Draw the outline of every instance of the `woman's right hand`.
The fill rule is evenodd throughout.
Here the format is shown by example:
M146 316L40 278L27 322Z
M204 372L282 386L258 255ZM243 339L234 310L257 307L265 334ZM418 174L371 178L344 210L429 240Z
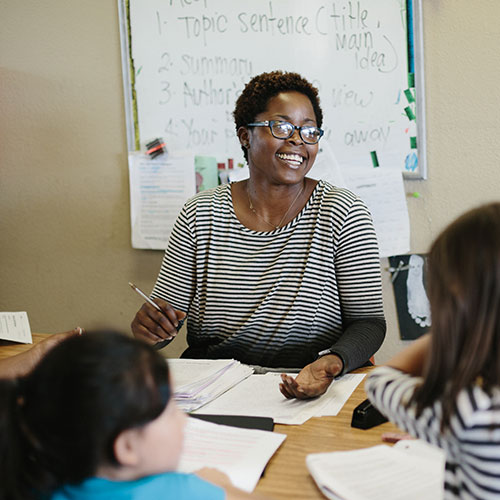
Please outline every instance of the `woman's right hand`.
M164 340L171 340L176 336L178 332L177 328L180 320L184 319L186 315L183 311L177 310L165 301L156 297L153 301L161 307L161 312L148 303L144 303L137 313L131 324L131 328L134 336L150 344L155 344Z

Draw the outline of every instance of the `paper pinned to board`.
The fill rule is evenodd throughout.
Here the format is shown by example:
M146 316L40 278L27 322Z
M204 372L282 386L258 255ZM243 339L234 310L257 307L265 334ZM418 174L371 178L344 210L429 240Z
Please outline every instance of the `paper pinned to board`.
M196 187L194 154L187 152L175 152L152 159L146 155L139 153L129 153L130 204L131 216L132 246L136 248L151 249L165 249L172 229L178 214L186 201L195 194Z
M32 343L32 336L27 314L27 313L23 311L21 312L0 312L0 339L5 340L23 343Z
M343 171L348 189L358 195L365 203L371 212L379 245L380 257L385 257L407 253L410 249L410 226L402 173L399 169L389 168L383 168L369 169L352 167Z

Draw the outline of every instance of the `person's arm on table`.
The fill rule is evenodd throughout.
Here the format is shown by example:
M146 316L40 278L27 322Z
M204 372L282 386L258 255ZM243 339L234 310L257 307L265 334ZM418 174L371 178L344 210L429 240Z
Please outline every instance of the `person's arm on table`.
M305 399L317 396L323 394L328 388L335 376L342 372L343 366L343 362L340 357L334 354L330 354L321 357L317 360L305 366L295 378L285 374L281 374L280 392L289 399L295 398L300 399Z
M322 356L302 369L295 379L288 375L282 373L282 384L280 384L280 390L285 397L303 399L317 396L323 394L328 388L334 378L357 368L366 362L367 353L376 351L384 339L386 327L385 320L378 318L372 318L355 321L351 323L337 343L332 348L328 349L331 353Z
M0 378L13 378L25 375L31 371L34 367L45 355L48 351L67 338L74 335L79 335L83 333L83 328L77 327L70 331L54 334L39 342L26 351L10 357L0 360Z
M391 408L382 404L381 389L389 380L392 384L392 376L381 375L380 384L376 382L381 373L385 372L383 366L395 369L411 377L421 377L429 350L431 338L429 333L420 337L400 352L394 356L384 365L379 369L369 374L367 380L365 388L369 398L372 402L382 413L386 414L402 428L408 430L407 423L411 420L399 415L397 421L393 415L393 413L397 414L396 406L401 406L398 402ZM382 434L382 441L394 443L403 439L413 439L413 435L406 433L390 433L386 434ZM409 380L407 391L397 390L399 396L405 394L403 398L406 403L413 393L416 379ZM415 432L416 427L412 428L413 433L419 435ZM400 407L398 411L406 411ZM397 377L397 371L394 376Z
M431 345L431 334L425 334L416 340L409 346L389 360L386 364L375 368L367 377L365 384L365 390L371 402L392 422L412 436L425 440L446 450L448 446L447 440L440 433L441 411L433 405L416 418L416 404L412 399L415 391L422 382L422 375Z
M343 226L339 239L338 249L335 258L337 283L342 304L344 331L341 337L328 349L330 353L305 366L295 379L283 374L280 390L285 397L302 399L321 395L327 390L334 377L344 374L365 364L381 345L385 337L386 325L383 313L380 264L376 236L369 211L361 200L357 199L353 204ZM353 288L353 276L357 277Z

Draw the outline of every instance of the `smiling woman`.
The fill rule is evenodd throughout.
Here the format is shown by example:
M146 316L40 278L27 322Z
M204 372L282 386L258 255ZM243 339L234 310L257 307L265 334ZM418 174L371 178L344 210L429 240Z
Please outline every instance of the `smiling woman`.
M186 203L175 224L152 296L163 312L145 303L131 324L134 334L152 344L175 335L178 322L187 314L187 338L189 346L182 357L201 358L234 358L248 364L277 369L300 369L297 378L282 375L281 391L285 397L307 398L322 394L336 376L365 364L382 343L385 333L377 241L370 214L362 201L351 192L307 177L316 157L323 118L317 90L297 73L270 72L256 76L248 83L237 101L234 115L237 134L249 167L249 179L201 192Z

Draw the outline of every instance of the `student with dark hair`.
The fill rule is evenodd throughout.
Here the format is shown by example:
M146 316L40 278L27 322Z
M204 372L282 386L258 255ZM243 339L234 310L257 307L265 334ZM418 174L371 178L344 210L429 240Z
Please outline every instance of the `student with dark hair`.
M435 241L428 256L428 285L432 319L431 333L422 337L383 366L375 369L367 380L366 389L371 400L390 420L411 434L443 448L446 454L445 497L465 499L500 499L500 203L492 203L468 212L450 225Z
M21 378L0 380L0 499L25 499L77 500L101 498L124 499L159 499L164 498L209 500L247 498L247 494L231 486L224 474L206 469L202 474L224 484L224 489L194 475L175 472L182 448L185 417L178 409L172 398L167 363L152 347L119 333L106 331L72 337L53 348L30 373Z
M244 363L280 370L299 368L297 378L282 375L281 391L288 399L313 397L325 392L334 377L365 364L381 345L385 332L378 247L371 217L364 203L350 191L306 177L314 163L322 134L322 114L317 89L297 73L275 71L255 76L245 87L237 101L234 113L236 132L249 167L250 178L201 192L187 202L176 221L152 296L163 312L145 303L132 321L133 334L151 343L173 338L180 320L187 315L187 339L189 347L182 356L194 358L235 358Z

